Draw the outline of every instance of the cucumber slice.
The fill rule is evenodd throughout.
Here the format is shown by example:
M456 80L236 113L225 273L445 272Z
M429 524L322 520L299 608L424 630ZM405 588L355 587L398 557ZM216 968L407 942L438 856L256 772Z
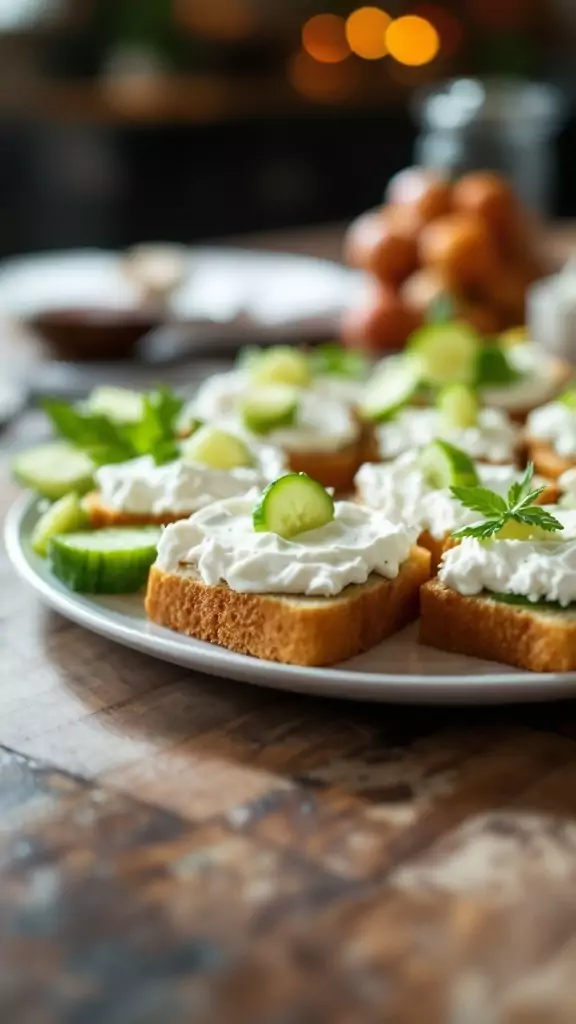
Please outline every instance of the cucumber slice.
M44 558L47 554L49 541L54 536L78 530L87 525L88 519L78 495L72 492L66 495L49 508L39 519L33 531L31 539L31 546L36 553Z
M122 424L139 422L143 416L144 408L143 396L138 392L118 387L111 387L103 386L93 390L89 396L86 403L88 410L94 414L99 414L105 416L114 422Z
M430 385L437 386L455 382L474 383L476 376L479 351L483 343L481 338L473 328L463 323L456 322L449 324L428 325L416 331L411 337L407 350L419 365L421 378Z
M576 411L576 388L574 389L570 389L566 391L559 397L558 401L567 406L572 410Z
M184 460L203 464L211 468L223 470L229 470L239 467L250 467L255 463L249 448L241 439L225 431L209 425L205 425L196 430L194 434L181 445L181 452Z
M241 413L243 422L246 428L255 433L265 435L275 429L293 425L296 420L298 411L298 391L293 387L279 384L260 388L248 394L241 403Z
M436 404L442 424L449 429L464 429L475 426L477 424L480 405L475 391L464 384L456 383L444 387L439 393Z
M260 503L253 510L253 523L255 532L272 532L284 538L289 539L305 532L322 527L334 519L334 503L332 497L321 484L304 473L287 475L270 484L263 493Z
M398 359L380 369L367 385L360 406L360 411L363 418L377 422L382 422L391 418L402 408L412 400L419 388L418 368L412 360Z
M310 357L313 373L317 375L335 376L355 380L361 380L367 375L368 362L365 356L360 352L348 349L338 344L324 344L314 349Z
M48 547L48 555L51 569L55 576L75 592L102 594L119 594L135 592L146 584L149 570L156 558L157 546L161 531L158 527L144 527L139 529L115 528L73 533L51 537Z
M276 346L261 353L260 358L249 364L249 372L252 383L257 386L262 386L272 384L284 384L302 387L309 385L311 378L311 370L309 361L306 355L296 349L286 346Z
M492 538L498 540L543 541L548 542L562 541L562 536L561 531L554 532L545 530L537 525L522 523L510 519Z
M37 446L16 456L12 463L12 473L20 483L52 501L56 501L72 490L82 495L93 487L94 464L88 455L65 442L55 442Z
M419 463L429 485L436 489L447 489L453 486L477 486L480 481L474 464L467 454L446 441L436 440L421 450L419 457Z

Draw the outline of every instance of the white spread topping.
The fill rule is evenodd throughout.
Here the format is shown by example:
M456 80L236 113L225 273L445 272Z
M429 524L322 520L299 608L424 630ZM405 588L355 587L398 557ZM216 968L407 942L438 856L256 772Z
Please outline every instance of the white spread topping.
M557 362L538 346L532 343L523 343L512 347L507 352L509 362L522 376L512 383L506 386L483 389L483 400L487 405L513 412L529 409L550 400L558 392L558 381Z
M558 479L558 485L562 494L560 503L563 507L571 509L576 509L576 468L565 471Z
M109 508L129 514L159 516L169 513L187 515L216 501L245 494L255 487L261 488L281 476L286 470L282 453L272 447L262 445L252 449L255 462L254 467L240 467L229 470L216 469L187 460L178 460L158 467L150 455L125 463L101 467L96 473L96 481L102 503Z
M360 468L355 481L359 499L370 507L382 511L392 522L408 524L417 527L419 531L427 530L436 539L440 540L455 530L478 521L478 514L463 507L451 494L450 489L434 489L428 483L419 463L418 453L413 451L402 455L393 462L380 464L367 463ZM518 476L518 470L512 465L502 465L496 466L477 463L476 468L482 485L504 496Z
M382 513L372 511L350 502L336 502L334 520L322 527L302 534L288 541L273 533L253 531L252 513L259 496L255 494L220 502L165 530L159 544L157 566L167 573L185 571L211 586L225 583L238 593L269 593L325 597L338 595L348 585L365 583L372 572L389 579L395 579L416 538L416 531L390 523Z
M183 410L182 419L184 423L196 418L210 422L232 416L236 410L239 400L249 387L249 376L244 370L232 370L231 371L212 375L201 385L193 398Z
M541 601L557 602L565 607L576 600L576 539L568 539L560 541L540 542L505 540L482 542L474 538L464 538L460 545L448 551L444 556L438 575L440 580L447 586L463 595L477 595L484 590L523 596L534 602Z
M527 419L527 431L530 437L535 439L549 442L557 454L564 457L576 457L576 412L563 402L553 402L533 411Z
M465 428L446 428L436 409L405 408L393 419L377 428L380 458L392 459L409 450L421 447L436 439L446 440L465 451L472 458L486 460L495 463L505 463L513 460L519 436L518 428L510 422L506 413L496 409L481 409L476 426Z

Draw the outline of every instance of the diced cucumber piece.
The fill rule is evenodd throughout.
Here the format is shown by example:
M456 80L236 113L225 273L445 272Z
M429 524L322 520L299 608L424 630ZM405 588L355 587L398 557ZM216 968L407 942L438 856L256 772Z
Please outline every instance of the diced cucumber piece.
M429 485L436 489L447 489L453 486L478 486L479 478L474 464L467 454L448 442L441 440L436 440L422 449L419 455L419 463Z
M297 417L299 401L297 388L286 385L278 384L256 389L247 395L241 402L241 413L243 422L247 429L257 434L265 435L276 429L293 425Z
M117 423L132 423L139 422L143 415L144 409L144 401L142 393L119 387L102 386L93 390L87 399L86 406L90 412L105 416Z
M391 418L402 408L412 400L418 390L420 382L417 365L410 359L402 358L391 360L380 369L367 384L360 406L360 412L364 419L381 422Z
M95 466L91 458L85 453L65 442L53 442L34 447L16 456L12 463L12 471L15 477L20 483L52 501L56 501L71 491L84 495L93 485L93 475Z
M324 344L317 347L313 350L310 357L313 373L317 375L337 376L355 380L360 380L367 375L368 363L365 357L361 352L345 348L337 344Z
M287 475L270 484L263 493L261 500L253 512L253 520L254 530L258 532L272 532L286 539L292 538L302 533L322 527L334 519L334 503L332 497L320 483L303 473Z
M259 358L250 363L248 367L252 383L256 386L262 386L272 384L285 384L300 387L306 387L311 382L311 372L309 360L305 354L294 348L286 346L276 346L262 352Z
M475 426L477 424L480 405L476 392L465 384L456 383L444 387L438 394L436 405L442 424L449 429L464 429Z
M481 387L505 387L519 380L522 375L511 362L505 349L499 345L484 344L479 350L478 354L476 376L476 386Z
M73 492L66 495L45 511L38 520L32 534L31 541L32 548L38 555L45 557L48 552L48 545L51 538L56 535L69 533L80 529L87 525L88 517L77 494Z
M473 328L463 323L456 322L447 324L428 325L419 329L411 336L407 350L413 358L418 361L421 379L432 386L441 386L448 383L459 382L473 384L476 378L479 349L483 343L481 338Z
M494 540L544 541L549 542L562 541L562 531L547 531L536 524L531 524L523 523L512 520L508 520L502 528L497 533L492 536Z
M572 410L576 411L576 388L573 388L566 391L559 397L558 401L567 406Z
M254 461L251 451L243 440L225 431L210 425L206 425L201 427L188 439L181 446L182 457L187 461L196 462L215 469L229 470L239 467L249 467L253 465Z
M58 535L49 539L48 554L51 569L55 576L75 592L101 594L119 594L135 592L146 584L149 570L155 559L161 530L157 527L136 528L114 528Z

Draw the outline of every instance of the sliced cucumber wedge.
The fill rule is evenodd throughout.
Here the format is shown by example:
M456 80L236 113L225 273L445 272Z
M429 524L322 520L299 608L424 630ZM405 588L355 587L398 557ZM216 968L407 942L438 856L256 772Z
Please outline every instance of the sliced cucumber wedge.
M481 338L473 328L460 322L446 324L428 325L415 332L411 337L407 350L413 358L418 361L422 380L435 387L456 382L471 384L475 381L477 372L478 354L483 343Z
M157 545L161 530L156 527L145 527L138 529L114 528L52 536L48 545L48 555L51 569L55 576L75 592L101 594L119 594L135 592L146 584L149 570L156 557Z
M419 455L419 464L429 485L436 489L448 489L453 486L478 486L479 478L474 464L467 454L451 444L442 440L436 440L422 449Z
M332 497L320 483L303 473L287 475L270 484L263 493L261 500L253 512L253 523L255 532L269 532L274 533L285 539L290 539L305 532L322 527L334 519L334 503Z
M297 389L287 385L278 384L256 389L244 398L241 404L241 412L243 423L247 429L257 434L265 435L276 429L293 425L297 418L299 402Z
M84 510L80 499L77 494L72 492L66 495L47 509L39 519L33 531L31 539L31 546L36 553L44 558L47 554L49 542L52 537L60 534L64 534L81 529L87 525L88 518Z
M449 429L465 429L477 425L480 406L476 393L473 388L461 383L455 383L444 387L438 394L436 404L442 424Z
M215 469L230 470L240 467L250 467L255 463L252 454L248 446L239 438L225 431L209 425L201 426L181 447L183 460L199 463Z
M311 370L308 356L294 348L287 346L276 346L262 352L259 358L253 361L248 367L251 380L255 386L263 386L271 384L285 384L300 387L306 387L311 382Z
M382 422L391 418L402 408L412 400L418 390L420 382L417 364L410 359L401 358L390 361L389 365L384 365L367 384L360 406L360 411L363 418L377 422Z
M93 390L89 396L86 405L90 412L105 416L118 424L139 422L143 416L144 408L143 395L138 392L118 387L103 386Z
M65 442L54 442L34 447L16 456L12 463L12 473L20 483L52 501L56 501L71 491L84 495L93 485L94 464L88 455Z
M571 388L563 393L559 398L558 401L567 406L572 410L576 411L576 388Z
M557 542L563 540L561 531L554 532L545 530L536 524L530 524L509 520L497 533L493 535L493 540L511 540L530 541Z

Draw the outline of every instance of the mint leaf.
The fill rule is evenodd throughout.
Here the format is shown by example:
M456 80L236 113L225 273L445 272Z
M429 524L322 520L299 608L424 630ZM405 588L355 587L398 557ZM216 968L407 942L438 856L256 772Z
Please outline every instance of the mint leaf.
M507 498L509 507L514 507L523 500L523 497L528 494L530 485L532 481L534 473L534 465L530 462L527 466L523 474L519 480L512 484L508 492Z
M504 515L508 510L505 500L498 494L486 488L474 486L470 487L452 486L451 489L453 495L466 507L483 515L487 518L494 517L498 517Z
M484 344L479 351L476 372L476 383L477 387L503 386L510 385L519 379L522 375L510 362L504 349L497 345Z
M352 379L361 379L367 374L368 364L366 359L359 351L348 350L337 344L318 345L311 353L310 358L313 373L326 375L337 376Z
M531 508L527 508L511 514L509 518L520 523L537 526L548 532L555 532L563 530L564 526L550 513L545 509L538 506Z
M467 537L472 537L480 540L484 540L488 539L498 532L504 524L506 518L502 517L501 519L494 519L473 524L455 531L452 535L455 539L461 539Z

